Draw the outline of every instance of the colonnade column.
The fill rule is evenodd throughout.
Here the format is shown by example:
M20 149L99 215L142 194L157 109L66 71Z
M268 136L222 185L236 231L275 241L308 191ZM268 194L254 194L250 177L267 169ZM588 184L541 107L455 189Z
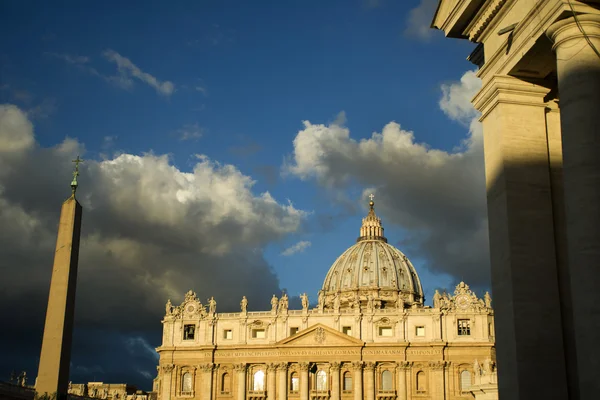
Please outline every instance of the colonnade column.
M309 363L302 362L299 363L300 371L300 400L309 400L309 378L308 373L309 367Z
M366 362L364 366L365 398L367 400L375 400L375 389L374 378L375 362Z
M236 371L237 379L237 393L236 400L245 400L246 394L246 365L242 363L240 364L234 364L234 370Z
M267 400L276 400L276 370L277 366L278 365L271 363L267 365Z
M171 389L173 385L172 381L173 377L174 364L167 364L162 366L163 375L161 385L162 392L161 399L171 399Z
M351 364L354 371L353 378L353 384L354 400L363 400L362 372L363 366L363 361L356 361Z
M398 364L396 371L397 371L397 400L408 400L407 391L407 372L410 366L410 363L406 361L400 361Z
M341 364L335 361L330 364L331 386L331 400L340 400L340 370Z
M277 365L278 375L278 384L277 386L278 400L287 400L287 370L288 366L287 363L281 363Z
M560 310L560 280L557 255L560 251L554 233L556 228L554 192L550 171L548 133L546 127L546 117L548 88L504 75L485 76L482 88L472 101L480 112L484 136L484 148L492 285L494 295L497 357L500 392L507 398L567 398L564 343L562 331L562 312L547 314L548 309ZM530 376L543 376L553 385L538 385ZM531 276L536 276L536 285L531 284Z
M597 339L598 329L600 325L600 293L597 288L600 277L600 224L600 146L599 134L600 117L600 57L597 53L600 48L600 15L588 14L578 14L577 20L572 17L555 22L547 31L547 35L554 43L553 49L556 53L560 115L562 138L564 191L569 288L572 323L566 328L573 331L573 357L567 359L568 375L571 396L583 399L596 397L600 386L598 375L600 368L600 359L589 355L600 353L600 343ZM505 366L499 365L499 373Z

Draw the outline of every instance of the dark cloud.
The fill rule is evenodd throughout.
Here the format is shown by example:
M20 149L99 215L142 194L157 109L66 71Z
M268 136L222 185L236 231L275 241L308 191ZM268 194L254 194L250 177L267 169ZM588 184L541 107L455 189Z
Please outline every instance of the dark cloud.
M252 309L267 309L271 293L281 293L277 277L263 257L263 246L298 230L305 214L289 204L280 204L267 193L257 195L252 192L253 180L232 166L218 164L200 155L192 172L184 173L173 166L167 156L122 154L112 159L101 161L87 161L82 167L78 197L84 208L77 292L76 318L71 377L74 381L83 382L94 380L137 384L149 389L150 380L155 374L156 359L152 349L159 345L162 332L161 322L167 297L177 303L190 288L203 300L215 295L219 312L238 310L240 297L246 294ZM10 329L1 329L0 340L9 345L0 362L0 377L7 378L11 370L26 370L31 379L36 376L60 205L68 195L72 168L71 160L78 154L85 158L85 146L71 138L52 148L41 148L34 139L32 125L26 114L16 106L0 106L0 265L4 276L0 283L0 313L10 318Z
M374 133L371 138L359 141L352 140L348 129L341 123L318 125L307 122L294 141L294 152L291 159L284 167L284 171L304 179L314 179L324 188L336 194L343 205L356 200L349 194L357 185L363 188L362 199L372 192L376 194L377 212L384 217L385 221L404 228L408 233L401 247L408 253L425 260L427 268L433 272L446 273L475 287L488 287L490 278L489 253L483 158L482 133L477 114L470 105L469 100L480 85L474 73L468 71L460 82L442 86L441 109L453 119L469 125L469 135L455 151L450 152L434 149L425 144L417 143L412 132L402 130L399 124L392 122L386 125L380 133Z

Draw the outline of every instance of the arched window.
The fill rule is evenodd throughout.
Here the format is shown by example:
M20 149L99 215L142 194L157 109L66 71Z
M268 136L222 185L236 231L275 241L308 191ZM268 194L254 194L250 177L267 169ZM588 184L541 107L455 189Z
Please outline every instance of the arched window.
M192 391L192 380L193 378L191 373L189 372L185 372L182 377L182 384L181 391L187 393L191 393Z
M323 370L319 370L316 374L316 390L319 391L323 391L327 390L327 375L325 371Z
M460 376L461 380L461 391L467 391L470 389L471 385L471 374L469 371L465 370L463 371L462 371Z
M265 375L263 371L259 370L254 373L253 380L253 391L264 391L265 385Z
M221 380L221 392L224 393L229 393L231 389L231 378L229 374L227 372L223 374Z
M419 371L416 375L416 386L417 392L425 392L426 390L426 376L424 372L423 371Z
M293 372L291 375L290 382L290 391L293 392L298 392L299 390L299 377L297 372Z
M391 371L387 370L384 370L381 374L381 390L385 391L389 391L393 390L393 386L392 379L393 379Z
M343 391L352 391L352 375L350 371L346 371L343 375Z

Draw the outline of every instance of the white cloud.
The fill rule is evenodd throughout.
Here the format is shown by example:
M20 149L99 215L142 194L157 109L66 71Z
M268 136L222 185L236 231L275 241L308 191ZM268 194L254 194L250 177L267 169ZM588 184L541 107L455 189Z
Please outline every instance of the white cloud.
M452 119L468 125L479 115L472 105L471 100L481 87L481 81L476 75L476 71L468 71L461 77L460 82L455 82L448 84L443 84L441 88L443 95L439 102L440 108Z
M312 245L310 241L301 241L289 247L282 252L281 255L286 256L290 256L297 253L302 252Z
M174 93L175 89L175 85L169 81L161 81L155 77L148 73L143 71L127 58L110 49L102 53L107 60L114 62L117 66L120 75L116 81L125 87L129 87L133 85L133 77L153 88L160 94L167 96L167 97Z
M435 32L430 26L439 0L420 0L419 5L411 10L409 12L404 33L405 35L416 38L420 40L427 41L431 39Z
M469 131L461 146L451 152L436 149L424 143L417 142L413 132L405 130L396 122L387 123L380 132L373 133L369 139L353 140L348 128L335 124L313 124L306 121L294 140L294 150L291 158L284 166L284 171L305 180L314 179L323 187L341 197L348 196L350 188L357 184L366 189L364 197L372 190L377 190L377 210L384 216L384 222L396 224L409 232L404 245L413 249L411 253L425 258L430 270L448 273L476 284L488 283L489 279L488 245L481 126L476 120L478 114L464 105L465 93L471 93L475 86L472 73L467 71L459 83L444 86L442 104L449 116L465 121L468 115L472 118Z

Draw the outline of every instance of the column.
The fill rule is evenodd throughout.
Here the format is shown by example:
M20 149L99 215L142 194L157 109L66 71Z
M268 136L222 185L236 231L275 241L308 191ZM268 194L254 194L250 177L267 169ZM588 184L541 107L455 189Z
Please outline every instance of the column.
M287 370L288 366L286 362L278 364L277 368L278 374L278 384L277 386L278 400L287 400Z
M351 364L354 371L353 378L353 384L354 400L363 400L362 374L363 362L361 361L356 361Z
M495 309L496 342L500 392L507 399L547 398L552 399L567 398L566 376L561 313L547 310L560 310L559 280L557 262L557 246L555 240L555 212L548 150L549 146L546 125L546 95L549 89L506 76L496 75L488 78L473 101L477 109L481 111L484 136L484 148L492 281ZM539 377L553 385L538 385L531 376ZM535 284L530 280L535 276Z
M167 364L162 366L163 375L161 385L162 392L161 399L171 399L171 389L173 385L172 383L174 364Z
M331 386L331 400L340 400L340 370L341 364L335 361L330 364Z
M271 363L267 365L267 400L276 400L276 364L272 363Z
M236 373L237 387L237 393L236 400L245 400L246 394L246 365L242 363L240 364L234 364L234 369Z
M308 374L309 364L310 363L303 362L299 363L300 371L300 400L309 400L309 378Z
M567 353L571 396L582 399L596 397L600 387L598 376L600 372L600 359L591 355L600 353L600 344L597 339L600 322L600 294L598 290L600 283L600 205L600 111L600 57L593 49L600 50L600 15L579 14L576 21L573 17L556 22L548 29L547 34L554 43L553 49L556 53L563 157L563 170L567 243L568 277L570 281L570 301L572 324L574 351Z
M375 362L366 362L364 365L364 371L365 393L365 400L375 400L375 389L374 378Z
M210 400L212 397L212 384L213 372L214 364L210 363L211 364L202 364L198 366L202 372L202 387L201 400Z
M407 391L407 372L410 366L410 363L406 361L400 361L397 366L396 372L397 374L397 400L408 400Z
M442 400L446 398L445 393L445 386L444 373L445 361L434 361L429 363L430 374L431 380L428 384L430 389L432 390L432 398Z

